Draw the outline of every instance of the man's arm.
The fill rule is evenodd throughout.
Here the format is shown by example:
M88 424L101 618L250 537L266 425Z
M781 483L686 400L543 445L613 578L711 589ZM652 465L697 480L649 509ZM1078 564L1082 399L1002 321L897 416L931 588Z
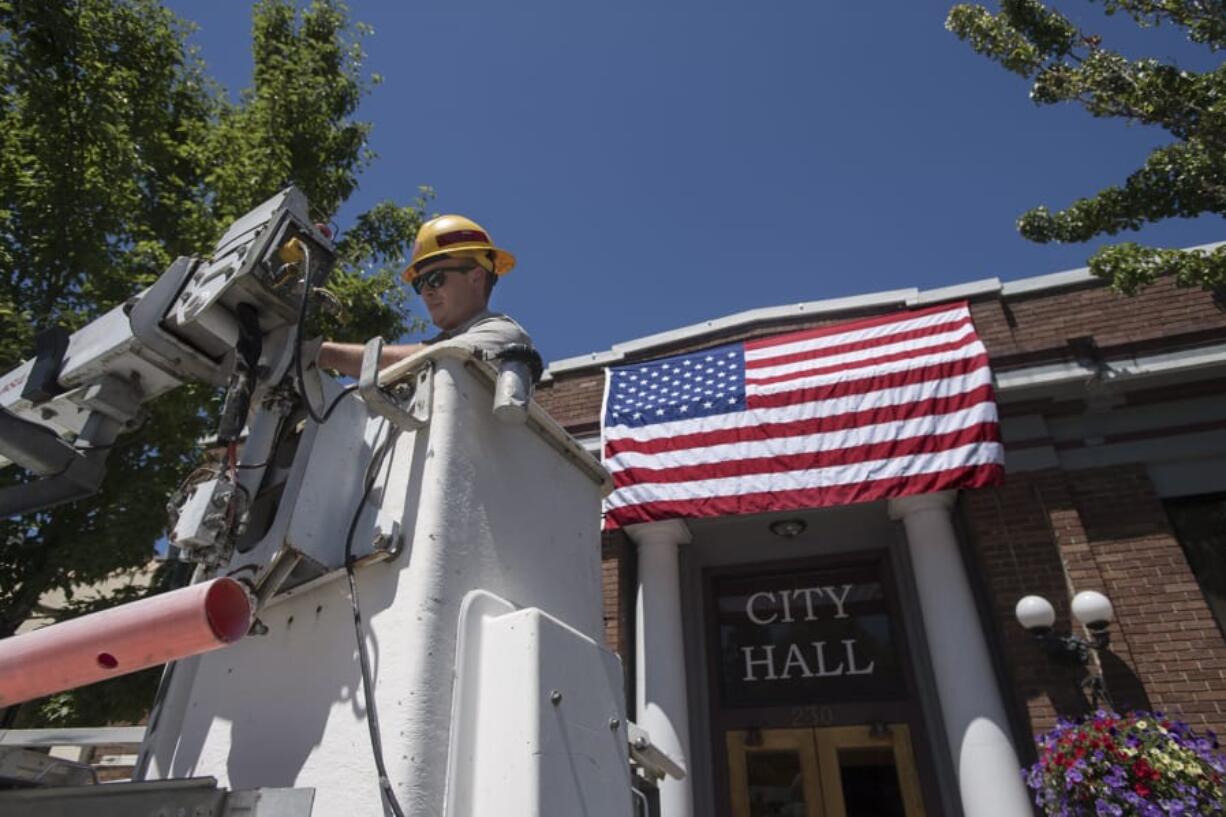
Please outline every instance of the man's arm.
M360 344L325 342L321 345L316 364L322 369L331 369L337 371L343 375L357 379L360 375L364 346ZM390 365L412 355L425 348L425 344L387 345L382 350L380 358L380 370Z

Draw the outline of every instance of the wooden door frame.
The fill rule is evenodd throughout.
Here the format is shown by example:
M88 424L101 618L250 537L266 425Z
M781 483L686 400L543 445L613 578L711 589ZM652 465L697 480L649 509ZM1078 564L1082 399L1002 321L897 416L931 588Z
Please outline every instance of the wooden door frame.
M729 769L729 808L734 817L748 817L750 810L747 768L749 755L754 752L792 751L797 754L804 777L804 795L807 817L844 817L846 813L838 753L841 748L889 749L897 777L906 817L926 817L924 798L909 728L903 723L887 724L884 733L876 733L870 726L788 727L760 730L752 747L746 742L749 730L730 730L726 732L725 752Z
M805 775L804 793L806 804L807 817L825 817L823 793L821 787L818 747L811 729L773 729L760 732L761 743L749 748L745 741L747 733L743 730L726 732L726 745L725 754L729 768L730 809L735 813L738 805L743 805L742 814L749 816L747 764L747 756L752 751L766 751L795 750L800 757L802 772L807 767L812 769L813 775ZM735 752L739 762L732 761ZM735 802L743 798L743 803Z
M894 758L906 817L926 817L923 793L916 767L916 759L908 725L901 723L887 724L888 734L874 735L868 726L845 726L814 729L817 745L818 765L826 815L846 814L839 772L838 750L844 748L890 748Z

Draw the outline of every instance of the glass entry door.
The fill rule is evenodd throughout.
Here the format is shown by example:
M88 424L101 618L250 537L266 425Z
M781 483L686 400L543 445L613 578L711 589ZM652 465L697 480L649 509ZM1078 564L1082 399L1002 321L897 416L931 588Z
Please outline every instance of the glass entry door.
M902 724L891 725L736 731L727 733L732 812L735 817L925 817L908 728Z

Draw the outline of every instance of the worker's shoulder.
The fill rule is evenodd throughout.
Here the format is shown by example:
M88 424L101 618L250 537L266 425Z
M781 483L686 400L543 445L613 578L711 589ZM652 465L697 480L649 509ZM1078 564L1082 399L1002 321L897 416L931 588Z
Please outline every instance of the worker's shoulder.
M532 340L524 328L516 321L503 313L486 311L476 317L463 329L444 341L458 345L474 348L493 353L497 353L507 346L519 344L532 346Z
M494 329L517 332L527 338L527 331L516 321L504 313L488 311L478 317L469 328L470 332L477 329Z

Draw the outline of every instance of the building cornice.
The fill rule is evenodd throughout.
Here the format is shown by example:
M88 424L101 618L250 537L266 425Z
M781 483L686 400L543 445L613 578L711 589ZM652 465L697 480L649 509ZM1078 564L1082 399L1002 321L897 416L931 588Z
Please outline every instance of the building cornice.
M1199 372L1206 376L1211 371L1220 369L1226 373L1226 343L1121 358L1107 358L1098 366L1075 361L1061 361L995 372L993 378L998 398L1003 402L1015 399L1023 399L1035 393L1070 384L1095 381L1120 387L1142 384L1144 380L1166 376L1176 376L1190 372Z

